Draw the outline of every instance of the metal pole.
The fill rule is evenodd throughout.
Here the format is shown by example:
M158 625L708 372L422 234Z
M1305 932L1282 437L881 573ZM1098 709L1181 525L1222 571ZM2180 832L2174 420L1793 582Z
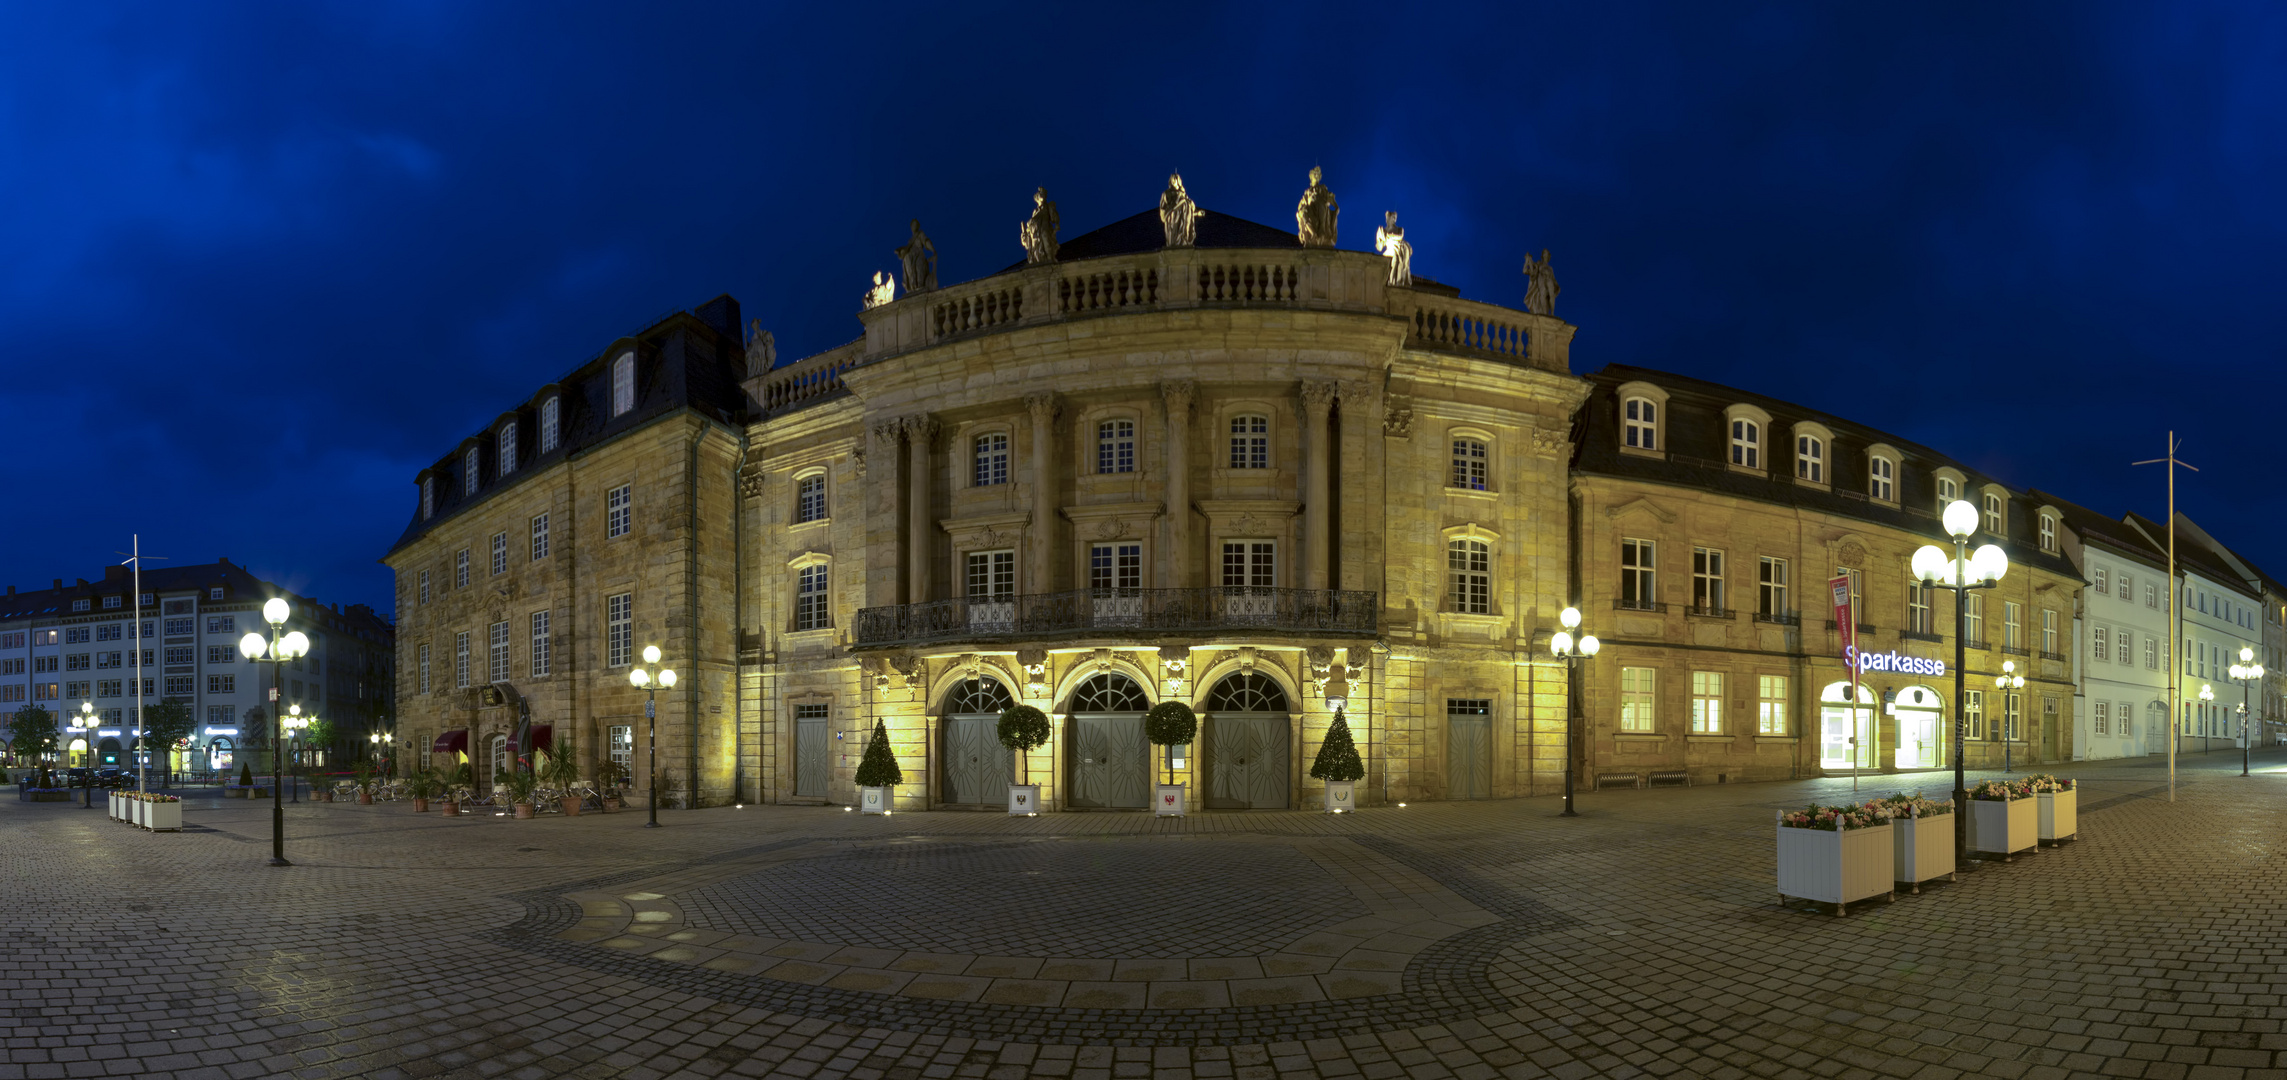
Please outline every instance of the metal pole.
M282 719L280 709L282 694L282 658L277 654L283 639L282 624L273 626L272 642L270 655L273 666L273 685L269 711L272 724L273 760L273 854L268 864L277 868L292 865L285 857L283 851L283 793L280 783L284 769L283 754Z
M1956 543L1956 655L1955 674L1956 688L1954 766L1957 779L1953 795L1957 867L1963 863L1967 854L1967 797L1965 771L1966 703L1966 598L1969 592L1964 588L1966 560L1963 556L1967 541L1957 538Z
M2248 717L2249 713L2248 704L2250 693L2249 681L2242 679L2243 691L2243 703L2241 707L2241 727L2240 738L2243 750L2243 777L2250 776L2250 745Z
M649 768L649 818L645 828L660 828L657 816L659 771L656 754L655 690L647 683L646 690L647 694L646 709Z
M1566 756L1564 775L1563 809L1559 816L1579 817L1574 807L1575 735L1578 723L1578 658L1567 656L1565 660L1567 666L1568 698L1567 725L1565 746Z
M140 646L138 641L137 666L136 670L137 688L135 719L136 739L144 755L138 781L138 791L148 792L149 741L144 721L142 702L140 673ZM139 607L141 598L139 534L132 534L133 587Z

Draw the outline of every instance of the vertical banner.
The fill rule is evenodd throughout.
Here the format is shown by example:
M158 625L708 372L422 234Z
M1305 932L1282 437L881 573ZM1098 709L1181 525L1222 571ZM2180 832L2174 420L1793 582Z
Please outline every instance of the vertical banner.
M1839 639L1842 649L1842 655L1847 659L1855 656L1855 613L1852 607L1849 575L1843 575L1829 580L1833 600L1834 619L1839 629Z

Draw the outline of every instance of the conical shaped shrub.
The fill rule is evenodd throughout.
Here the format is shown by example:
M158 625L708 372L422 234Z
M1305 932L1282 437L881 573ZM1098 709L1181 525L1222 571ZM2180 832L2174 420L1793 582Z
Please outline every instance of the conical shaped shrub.
M877 718L876 727L865 750L855 776L856 782L860 787L890 787L903 782L903 774L892 752L885 724Z
M1309 774L1313 778L1330 781L1357 781L1364 777L1364 767L1347 724L1345 712L1339 708L1315 758Z

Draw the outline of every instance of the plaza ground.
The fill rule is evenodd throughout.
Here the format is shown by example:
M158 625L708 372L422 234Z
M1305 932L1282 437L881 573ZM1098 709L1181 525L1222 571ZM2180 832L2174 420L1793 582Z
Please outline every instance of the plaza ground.
M269 806L192 795L181 834L148 835L76 806L0 802L0 1077L684 1077L751 1076L1180 1078L1294 1076L2287 1077L2287 910L2287 751L2258 752L2252 779L2221 751L2186 757L2172 805L2164 767L2144 760L2058 768L2082 781L2080 840L1839 918L1780 903L1773 889L1773 810L1850 797L1849 779L1581 794L1582 818L1560 819L1555 799L1414 805L1343 815L1233 811L1167 821L1136 814L903 813L880 819L814 806L668 811L647 831L640 810L581 818L413 815L408 804L289 806L289 868L269 868ZM1950 775L1867 778L1861 794L1950 789Z

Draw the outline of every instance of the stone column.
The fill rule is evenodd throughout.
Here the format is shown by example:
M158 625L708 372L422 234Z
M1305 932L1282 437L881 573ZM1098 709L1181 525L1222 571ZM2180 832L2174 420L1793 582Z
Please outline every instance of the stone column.
M1188 380L1162 382L1160 387L1167 411L1167 436L1165 500L1166 525L1164 533L1166 548L1163 560L1169 580L1158 583L1159 587L1188 587L1191 583L1188 573L1189 553L1189 418L1196 385Z
M1328 589L1330 559L1329 541L1330 411L1336 396L1336 383L1329 380L1304 380L1300 387L1307 427L1304 499L1304 533L1301 587L1311 589Z
M1053 424L1059 408L1055 394L1036 394L1024 398L1032 420L1031 455L1032 509L1026 556L1026 578L1022 583L1021 592L1036 594L1050 592L1051 566L1055 542L1056 509Z
M874 446L870 460L879 467L879 482L868 486L868 492L878 492L880 512L887 515L886 531L893 537L900 508L901 494L898 485L900 442L903 424L895 418L876 422L872 428ZM893 576L889 578L886 594L876 592L869 586L868 605L892 605L900 602L899 589L904 583ZM860 470L862 475L871 475L872 471L861 459ZM907 597L905 602L914 602L916 598Z
M937 422L924 413L904 418L902 424L909 452L908 501L908 603L923 603L930 600L931 534L930 507L930 456L933 440L938 428Z

